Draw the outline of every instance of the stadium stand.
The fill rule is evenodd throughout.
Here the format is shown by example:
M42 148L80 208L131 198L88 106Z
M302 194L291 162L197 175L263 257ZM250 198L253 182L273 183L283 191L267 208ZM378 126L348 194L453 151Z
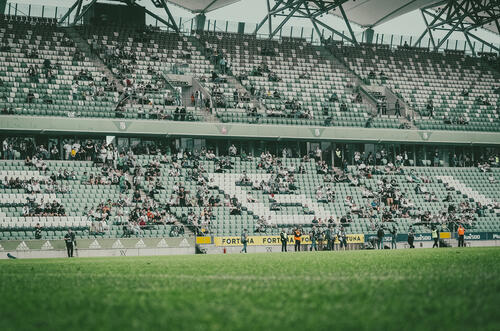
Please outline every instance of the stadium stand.
M473 167L413 167L397 158L377 167L365 156L357 158L355 164L334 168L313 154L300 157L275 157L268 152L252 157L231 147L227 154L216 156L212 150L178 150L162 145L131 149L118 148L100 141L66 141L61 154L43 146L32 147L21 154L26 159L21 161L17 143L12 143L14 152L4 153L0 166L2 182L0 204L2 239L29 239L35 236L37 224L43 229L43 238L55 239L61 237L63 229L70 227L76 229L80 238L133 236L142 237L190 235L239 235L244 227L255 233L278 234L281 228L343 226L350 233L374 234L381 225L390 228L396 226L399 232L406 232L411 225L417 233L428 232L430 227L438 225L443 230L454 230L459 223L477 231L494 231L500 227L498 195L500 175L496 158ZM27 139L22 143L32 145L32 139Z
M105 62L119 80L124 82L125 88L124 95L121 100L123 108L121 112L123 117L136 118L139 113L139 118L154 119L177 119L174 109L183 106L187 106L188 115L182 116L183 120L202 120L203 116L192 107L166 78L165 74L186 74L198 77L210 71L210 65L187 37L174 33L164 32L153 28L132 26L83 26L78 30L86 39L93 49Z
M415 109L419 116L415 120L415 124L421 129L450 130L498 131L500 127L498 110L500 105L500 99L498 94L500 73L480 58L465 56L465 52L455 51L450 51L442 53L430 51L426 48L412 48L401 46L396 49L392 49L387 45L367 45L356 47L338 44L330 47L333 53L340 58L366 82L370 84L387 86L399 95ZM393 112L394 107L389 105Z
M11 128L2 131L2 159L0 163L0 240L60 239L69 226L82 238L209 236L238 236L245 227L252 233L278 234L282 228L343 227L349 233L374 235L381 226L407 233L410 227L417 233L426 233L434 226L454 232L459 223L474 231L498 231L500 226L498 142L493 134L499 132L500 74L489 60L468 56L459 51L435 52L405 45L394 49L387 45L328 43L327 47L314 45L302 38L263 39L255 35L194 30L188 35L148 26L104 24L61 27L54 19L1 15L0 20L0 108L3 116L46 116L75 118L79 117L106 118L121 131L105 138L84 127L76 138L69 133L55 137L60 131L34 133L29 127L13 138ZM407 147L399 136L390 155L380 155L381 146L389 142L355 135L341 143L320 137L324 126L363 128L415 130L423 139L410 141ZM254 138L252 151L226 147L231 142L247 135L233 137L223 123L264 124L293 130L284 132L284 144L297 141L297 149L277 156L283 145L278 133L272 142ZM182 132L180 139L161 126L162 138L154 137L155 144L143 144L146 135L160 135L146 130L136 134L127 131L131 122L152 124L146 120L187 121L208 121L188 124L218 128L215 137L199 137L193 132ZM478 147L465 147L446 140L435 146L426 142L435 130L466 130L478 135ZM299 129L314 132L314 141L298 141ZM331 158L316 153L312 144L327 144ZM335 155L334 145L343 147L341 154L349 150L353 157ZM414 156L409 160L400 155L405 148L413 149ZM394 102L412 111L398 114ZM188 137L197 136L199 149ZM130 139L121 147L118 139ZM463 155L450 157L460 149ZM450 160L441 159L449 152Z
M355 47L337 43L327 48L314 46L300 38L283 38L279 41L260 39L252 35L204 32L193 37L146 27L122 26L82 26L76 28L99 59L85 53L54 20L3 15L2 20L2 62L7 70L1 73L2 114L128 118L202 121L211 118L206 110L214 113L221 122L330 126L350 126L382 128L406 128L404 119L394 116L394 105L387 105L389 115L379 115L356 85L356 77L351 70L367 84L388 87L418 113L413 122L419 129L451 130L499 131L498 73L485 62L456 51L444 54L423 49L402 47L391 49L386 45L366 45ZM200 105L192 103L188 94L181 92L165 77L169 74L191 74L211 97ZM100 60L113 72L115 80L109 81L100 68Z
M222 85L223 92L234 106L218 110L217 115L222 121L233 122L255 122L269 124L364 126L370 115L366 105L356 100L356 93L353 88L353 82L346 70L334 62L330 61L325 51L318 47L314 47L303 39L285 38L279 41L259 39L255 36L224 33L215 33L205 32L197 37L214 65L220 66L221 61L234 76L238 78L251 94L258 97L264 106L262 110L252 111L252 107L239 102L238 98L233 99L234 87Z
M0 73L1 84L0 89L2 94L0 104L3 113L21 115L75 116L114 117L114 102L118 96L114 86L105 80L104 76L88 57L75 47L75 43L68 37L62 28L57 27L55 20L51 19L31 18L2 15L0 19L1 42L0 59L2 69Z

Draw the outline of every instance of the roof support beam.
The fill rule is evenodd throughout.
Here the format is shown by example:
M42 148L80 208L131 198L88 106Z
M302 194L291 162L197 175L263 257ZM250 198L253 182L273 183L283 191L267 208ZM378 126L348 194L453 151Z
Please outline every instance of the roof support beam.
M348 0L322 1L324 0L275 0L274 6L270 6L269 0L267 0L267 15L257 25L254 33L257 34L257 33L267 21L269 25L269 38L273 38L291 18L298 18L310 20L316 32L323 42L323 37L320 31L319 26L323 27L331 32L356 45L358 44L353 30L345 12L341 5ZM339 8L345 23L349 32L349 37L331 27L318 19L322 14L326 14L335 9L335 8ZM277 27L273 31L272 16L284 17Z
M448 0L439 13L429 10L439 5L437 4L421 10L422 16L426 25L426 29L418 39L414 45L418 45L423 37L428 33L434 46L434 50L438 50L449 38L455 32L462 32L471 51L475 56L474 46L470 38L472 38L493 49L500 52L499 48L469 32L476 28L482 27L488 23L495 22L497 28L500 32L500 25L498 21L500 18L500 0L494 0L489 1L483 0ZM432 32L438 30L447 31L446 35L436 44ZM429 25L428 17L433 18Z
M292 10L278 26L269 36L269 39L273 38L279 30L283 27L299 8L301 6L297 6L292 9ZM301 2L300 0L300 4L301 4L306 0L302 0Z
M270 0L266 0L267 4L268 13L267 20L268 18L268 22L269 36L272 32L272 22L270 12L271 12L270 5Z
M258 34L257 33L260 29L271 16L273 13L279 6L284 0L277 0L275 4L271 10L268 10L268 13L257 26L255 32L254 30L254 34ZM271 27L269 34L271 34L271 32L272 28Z
M473 34L469 32L468 31L465 35L473 38L487 46L495 50L500 53L500 48L492 44Z
M167 15L171 26L174 31L178 32L180 31L169 9L165 0L159 0Z
M351 35L352 39L353 40L355 45L358 45L358 43L356 39L350 24L348 19L342 6L343 5L340 5L338 6L344 19L345 24L346 24L349 31Z
M75 17L73 25L84 17L87 12L97 1L98 0L92 0L84 9L79 15L75 16Z
M157 15L146 8L145 7L145 12L152 17L160 22L164 24L168 27L175 30L175 27L168 21ZM136 5L137 7L137 4Z
M430 34L433 44L434 46L434 41L430 30L428 27L427 21L424 15L424 13L428 13L426 9L421 9L420 11L424 20L424 21L426 24L426 29L422 34L417 40L414 44L414 46L417 46L425 35L428 33ZM441 14L445 12L448 7L446 6L444 7L443 7L438 15L440 16ZM432 24L434 24L436 22L438 18L436 16L431 23Z
M73 22L73 24L76 24L77 22L76 18L80 15L81 8L82 6L83 0L78 0L78 4L77 9L75 16L75 18Z
M429 26L429 24L426 17L425 16L426 12L425 10L421 10L421 14L426 25L426 30L429 35L430 38L432 43L433 47L436 48L436 44L433 36L432 31ZM415 46L418 44L423 36L422 34L422 37L418 39L416 43L415 42Z
M68 10L60 19L58 23L60 24L64 23L64 22L71 14L78 4L79 2L79 0L76 0L75 2Z
M464 33L464 35L468 44L470 49L471 49L473 55L475 55L475 52L474 47L470 40L469 35L468 33ZM462 27L463 29L463 24Z
M312 22L313 26L321 41L323 42L323 37L315 21L311 19L311 24ZM306 10L308 15L312 14L311 13L309 8L306 3Z
M458 26L462 24L460 21L453 26L441 40L435 48L434 50L437 51L444 43L448 38L458 27Z
M355 41L353 40L349 37L333 28L319 20L315 18L310 18L312 23L313 22L314 22L319 25L332 32L332 33L337 35L351 43L355 44ZM306 14L301 11L300 9L299 12L304 13L302 14Z

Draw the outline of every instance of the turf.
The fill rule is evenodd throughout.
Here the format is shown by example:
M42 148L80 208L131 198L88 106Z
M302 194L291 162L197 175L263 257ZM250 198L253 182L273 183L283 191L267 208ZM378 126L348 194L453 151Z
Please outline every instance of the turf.
M418 329L423 330L500 330L500 248L466 248L462 249L427 249L384 251L363 251L272 254L171 256L157 257L90 258L0 261L0 330L177 330L282 330L286 329L317 330L381 329L390 330Z

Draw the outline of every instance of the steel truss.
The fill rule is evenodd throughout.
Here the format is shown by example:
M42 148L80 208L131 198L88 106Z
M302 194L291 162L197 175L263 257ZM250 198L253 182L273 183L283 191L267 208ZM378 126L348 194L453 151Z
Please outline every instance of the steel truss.
M166 20L157 15L146 8L145 7L145 12L152 17L156 19L175 31L179 33L179 29L167 5L166 0L151 0L151 1L155 7L164 9L167 15L168 19ZM61 18L58 23L62 25L71 14L76 9L75 15L73 21L70 25L75 25L78 21L82 19L86 13L98 0L92 0L85 7L82 12L82 7L84 0L76 0L75 2ZM139 6L134 0L115 0L113 1L124 3L130 6L134 7Z
M254 32L256 35L264 24L268 21L269 39L273 38L291 18L296 18L309 19L322 42L324 41L323 36L318 27L322 27L352 43L358 45L357 41L348 19L342 6L342 4L349 0L275 0L274 6L271 7L270 0L267 0L267 5L268 13L257 26ZM349 32L349 36L336 30L320 20L319 17L332 11L338 9L339 9ZM280 23L273 30L272 18L283 17Z
M473 30L477 28L483 27L487 24L494 23L498 31L500 31L500 0L446 0L427 7L421 8L421 14L426 25L426 29L413 45L415 46L419 45L423 37L428 33L434 50L437 50L446 42L453 32L459 32L463 33L469 47L475 56L475 50L470 38L474 39L496 51L500 52L498 47L480 38L471 32ZM447 31L446 35L437 42L433 34L436 31Z

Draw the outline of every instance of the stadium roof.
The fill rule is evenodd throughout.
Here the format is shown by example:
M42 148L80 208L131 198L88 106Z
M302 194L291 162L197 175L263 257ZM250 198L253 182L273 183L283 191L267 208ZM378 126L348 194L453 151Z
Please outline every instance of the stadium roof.
M436 7L440 4L444 4L449 1L437 0L350 0L342 4L349 21L357 24L363 27L373 27L389 21L397 17L413 11L424 8ZM169 0L169 2L195 13L200 12L208 12L233 4L242 0ZM308 1L311 7L317 7L339 2L335 0L318 0L316 1ZM497 34L499 33L498 24L491 22L481 27ZM341 13L337 10L327 12L333 14L342 18ZM487 16L492 13L478 11L477 14ZM470 22L471 18L465 17L464 19ZM244 0L248 2L253 0ZM494 2L499 0L490 0Z
M212 11L229 5L238 2L242 0L169 0L168 2L172 3L178 6L190 11L194 13L204 12L204 13Z
M364 27L373 27L391 20L392 19L412 11L425 7L441 2L441 0L357 0L359 1L350 0L342 5L349 20ZM335 11L332 13L341 17L340 13Z

